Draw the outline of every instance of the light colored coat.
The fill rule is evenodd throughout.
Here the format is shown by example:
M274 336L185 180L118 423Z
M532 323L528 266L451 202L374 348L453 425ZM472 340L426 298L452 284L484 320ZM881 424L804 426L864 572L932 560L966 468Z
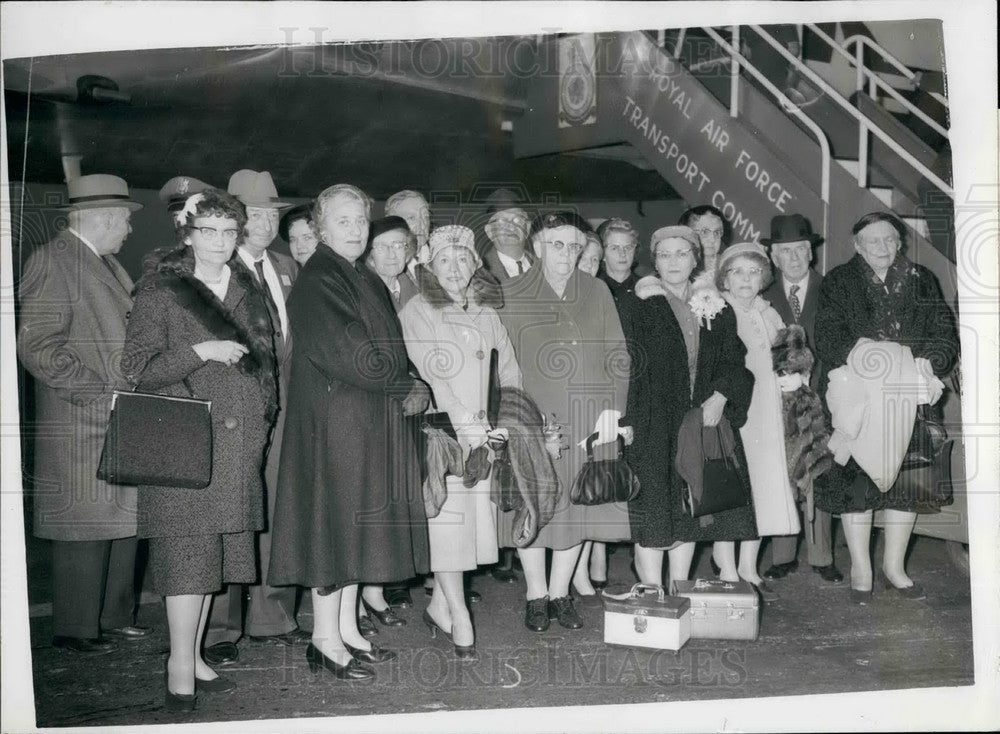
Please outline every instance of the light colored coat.
M470 303L467 311L455 304L434 306L423 293L411 299L399 314L409 357L420 375L431 387L437 409L446 412L457 431L463 426L477 425L488 431L486 417L491 349L497 349L499 382L502 387L520 387L522 378L508 335L495 310L489 306ZM485 479L471 488L465 488L460 477L448 476L447 481L447 498L439 514L428 520L432 572L473 570L477 564L495 563L497 559L496 508L490 499L490 478Z
M77 237L65 231L51 241L35 249L27 261L20 280L20 323L17 340L19 358L35 380L35 424L24 428L35 433L34 468L31 479L34 490L34 531L37 537L66 541L106 540L136 535L136 489L107 483L95 478L108 421L112 389L129 389L119 369L119 359L125 338L126 320L132 305L132 280L111 255L106 264Z

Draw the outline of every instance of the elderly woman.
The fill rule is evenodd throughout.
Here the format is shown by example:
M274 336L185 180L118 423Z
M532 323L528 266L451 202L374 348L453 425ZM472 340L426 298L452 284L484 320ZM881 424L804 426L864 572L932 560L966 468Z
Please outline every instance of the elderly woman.
M687 410L700 405L704 426L716 426L724 415L733 429L738 457L744 452L737 429L745 423L755 380L745 364L746 350L737 332L736 315L712 286L694 286L702 264L700 240L690 227L668 226L654 231L650 244L656 275L646 276L636 283L637 306L633 307L632 326L635 365L630 386L628 410L636 436L626 455L639 478L642 490L628 505L635 548L635 567L642 583L661 584L664 549L668 555L670 580L688 579L696 541L740 541L758 538L748 475L743 478L748 505L694 520L685 506L685 483L675 468L680 426ZM731 555L723 560L730 581L737 578ZM701 299L709 306L696 314Z
M411 577L427 568L427 537L416 452L403 418L426 410L430 392L425 384L410 375L400 325L382 281L360 261L368 242L370 199L353 185L339 184L324 190L315 201L314 218L323 242L303 269L288 302L290 329L295 340L276 506L269 583L311 587L315 628L305 655L313 671L323 667L339 679L354 680L372 678L373 670L361 664L389 661L396 654L371 645L357 629L357 587L360 582L382 583Z
M745 423L741 430L751 482L758 533L762 536L793 535L799 533L799 519L787 465L780 389L773 367L771 349L784 325L781 317L759 294L771 281L770 261L764 248L754 243L741 243L728 247L719 258L716 283L735 312L739 335L746 348L746 365L755 378L752 398ZM755 585L764 601L775 601L779 596L759 576L757 566L760 539L741 542L738 575ZM726 568L721 559L731 560L732 545L722 548L716 543L717 560L725 578Z
M500 312L523 372L525 390L547 416L563 426L570 446L554 463L560 486L555 515L528 547L518 549L527 584L526 628L538 632L548 630L550 615L568 630L583 627L568 590L584 540L613 541L630 540L627 506L617 503L589 506L571 504L569 497L573 482L586 460L585 439L597 431L597 443L613 442L622 430L630 440L630 430L619 428L618 420L625 408L628 388L629 361L624 337L611 295L603 284L575 269L576 262L585 245L589 224L574 212L561 212L535 217L529 233L539 264L520 277L503 283L504 307ZM511 546L513 512L501 516L500 545ZM546 578L546 549L553 550L550 576Z
M718 257L728 244L729 232L729 226L723 214L718 208L707 204L692 207L686 210L679 219L678 224L689 227L697 234L702 245L703 259L702 271L706 274L707 282L712 282L716 272Z
M815 326L816 352L828 371L846 365L853 348L868 341L892 343L909 348L921 375L945 376L953 367L960 351L953 312L944 301L935 277L925 268L908 260L902 253L905 237L904 224L893 214L878 212L865 215L853 227L855 255L846 263L831 270L822 283ZM924 590L905 573L905 553L918 512L938 512L940 504L935 498L919 498L899 479L883 494L852 457L845 467L837 466L816 481L816 507L840 515L852 561L850 598L856 603L865 603L871 595L873 575L869 550L873 510L885 510L885 548L882 562L886 589L908 599L923 599Z
M638 279L633 269L638 245L638 232L628 221L620 218L610 218L601 224L598 230L603 246L603 259L598 276L606 282L617 302L621 290L632 294Z
M404 271L411 252L415 250L415 240L405 220L397 216L389 216L371 222L365 259L366 265L379 276L389 293L393 306L398 313L417 292L417 286ZM361 591L362 613L358 625L365 637L378 633L368 615L376 617L384 626L404 626L407 621L392 610L386 600L382 585L366 584Z
M408 353L421 376L430 384L437 408L447 414L467 458L472 450L484 445L491 427L486 420L491 351L496 350L500 387L521 387L521 374L508 337L495 309L503 305L495 281L477 270L482 263L475 250L473 230L452 224L432 231L429 242L430 261L417 269L421 292L404 307L400 315ZM434 592L423 619L433 632L440 630L452 641L459 659L476 659L473 626L465 601L463 573L483 564L497 563L497 509L490 499L490 479L484 479L467 489L461 477L447 476L447 496L438 515L428 520L431 562L435 580Z
M293 207L286 211L279 222L278 232L282 239L288 243L290 252L293 258L300 266L305 264L306 262L316 250L319 240L312 218L312 210L313 204L310 202Z
M149 538L149 565L153 588L165 597L171 648L165 671L167 709L193 710L197 693L229 690L235 684L220 677L203 661L200 651L212 593L226 583L252 583L257 579L254 532L263 528L263 491L261 475L266 440L277 410L277 386L272 326L263 297L247 271L227 264L243 236L246 215L243 205L226 193L212 189L190 196L179 217L178 246L161 257L138 283L122 357L122 369L127 379L140 390L212 400L213 465L211 483L205 489L141 486L138 499L139 537Z

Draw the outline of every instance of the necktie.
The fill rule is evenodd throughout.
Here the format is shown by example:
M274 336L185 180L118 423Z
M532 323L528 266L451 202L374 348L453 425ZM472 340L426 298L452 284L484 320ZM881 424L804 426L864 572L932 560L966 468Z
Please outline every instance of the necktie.
M517 260L518 275L522 275L525 271L523 263L523 260Z
M254 263L257 276L272 322L275 332L276 338L281 338L281 330L279 313L275 302L271 293L263 272L263 258Z
M801 304L797 294L800 289L800 285L794 285L790 286L789 304L792 310L795 321L799 323L801 315Z

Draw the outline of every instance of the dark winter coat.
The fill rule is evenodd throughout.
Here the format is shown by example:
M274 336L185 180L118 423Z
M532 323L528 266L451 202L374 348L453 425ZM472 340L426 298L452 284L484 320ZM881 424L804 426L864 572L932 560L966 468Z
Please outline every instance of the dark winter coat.
M626 457L640 480L641 488L637 498L628 504L634 541L646 547L666 547L677 542L701 540L737 540L757 537L757 532L752 503L746 507L718 514L703 522L692 519L681 503L686 485L675 468L678 434L685 413L692 407L700 405L716 391L728 398L723 412L732 427L739 459L745 470L746 462L738 429L744 424L753 392L754 378L745 365L746 349L738 335L735 314L728 304L711 322L711 328L701 325L694 390L692 395L684 336L665 295L654 295L641 288L632 329L635 367L628 402L628 414L634 429L634 441L627 449ZM745 493L750 498L749 477L745 478Z
M301 270L287 304L294 343L273 529L269 584L315 587L341 586L362 581L375 583L405 579L428 570L427 531L413 429L417 423L403 420L402 402L414 386L399 323L386 288L378 276L360 261L352 264L326 246L320 246Z
M262 477L265 443L277 411L277 380L272 327L263 298L248 274L239 267L231 267L231 279L223 302L193 275L193 258L188 250L174 251L163 258L138 284L122 357L122 373L138 390L178 396L194 396L212 401L213 468L211 485L201 490L143 486L139 489L139 537L159 537L244 532L263 528L263 498ZM249 351L234 367L213 360L203 361L191 347L204 341L231 340L245 345Z
M127 388L118 364L125 333L127 315L132 307L131 280L112 255L103 261L72 233L63 232L51 241L34 249L21 274L17 350L21 362L35 380L35 424L24 429L34 434L33 500L34 510L34 532L37 537L65 541L104 540L128 537L136 534L136 488L105 483L95 477L110 412L112 390Z

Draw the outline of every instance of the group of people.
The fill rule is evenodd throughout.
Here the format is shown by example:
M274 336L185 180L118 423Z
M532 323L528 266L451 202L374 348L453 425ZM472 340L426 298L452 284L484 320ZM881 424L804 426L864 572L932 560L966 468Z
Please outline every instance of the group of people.
M388 198L382 218L374 217L372 199L353 184L331 185L305 206L282 202L269 173L242 170L221 190L187 176L170 180L160 193L175 222L175 243L146 256L143 275L134 285L116 259L136 205L121 178L98 174L69 181L69 228L31 254L21 280L18 355L37 383L37 422L72 426L73 434L37 431L35 455L35 533L53 540L53 644L85 654L101 654L149 632L133 623L131 589L136 537L148 539L151 586L165 598L171 648L163 676L167 708L190 711L198 694L229 690L235 685L212 668L236 661L240 634L288 645L305 642L308 665L344 680L365 680L396 653L372 643L373 617L389 627L407 623L395 610L412 604L410 585L421 576L430 601L421 616L431 635L446 637L459 660L478 659L464 573L492 563L497 580L515 581L510 549L516 549L526 585L524 625L534 632L583 627L577 605L593 603L606 582L606 543L633 543L636 576L646 584L663 584L665 553L670 580L688 578L697 542L709 542L719 578L751 582L765 603L779 598L772 582L795 570L798 535L807 524L808 563L829 584L844 580L832 560L831 515L841 515L851 556L850 599L865 604L874 582L869 549L873 509L888 511L883 568L887 587L910 599L924 594L904 571L905 550L917 512L937 509L901 487L880 489L853 458L816 480L814 513L803 515L786 454L781 382L771 352L784 325L802 325L817 362L807 380L823 395L830 371L848 364L857 345L890 342L907 347L923 375L944 377L958 358L957 329L932 275L903 256L904 226L891 212L865 215L854 227L855 256L823 277L810 266L819 239L801 215L778 215L764 244L727 242L727 221L714 206L695 206L644 244L630 221L611 217L596 228L574 211L530 212L507 192L495 196L481 233L457 223L431 228L431 212L424 196L408 189ZM115 388L212 399L213 474L206 489L108 486L94 476ZM695 408L704 427L731 426L745 503L713 515L693 518L677 458L683 458L682 421ZM573 503L570 489L587 460L587 443L596 446L620 443L641 487L632 501L589 505ZM490 472L499 445L516 434L531 461L514 456L522 508L501 511ZM437 494L429 491L429 435L445 424L459 450ZM522 396L521 425L496 420L493 392ZM295 617L297 589L310 592L315 622L310 633L299 629ZM773 537L773 565L758 574L761 538ZM648 246L652 268L637 274L638 248ZM288 243L292 259L269 249L278 234ZM242 608L244 584L251 589L244 628Z

